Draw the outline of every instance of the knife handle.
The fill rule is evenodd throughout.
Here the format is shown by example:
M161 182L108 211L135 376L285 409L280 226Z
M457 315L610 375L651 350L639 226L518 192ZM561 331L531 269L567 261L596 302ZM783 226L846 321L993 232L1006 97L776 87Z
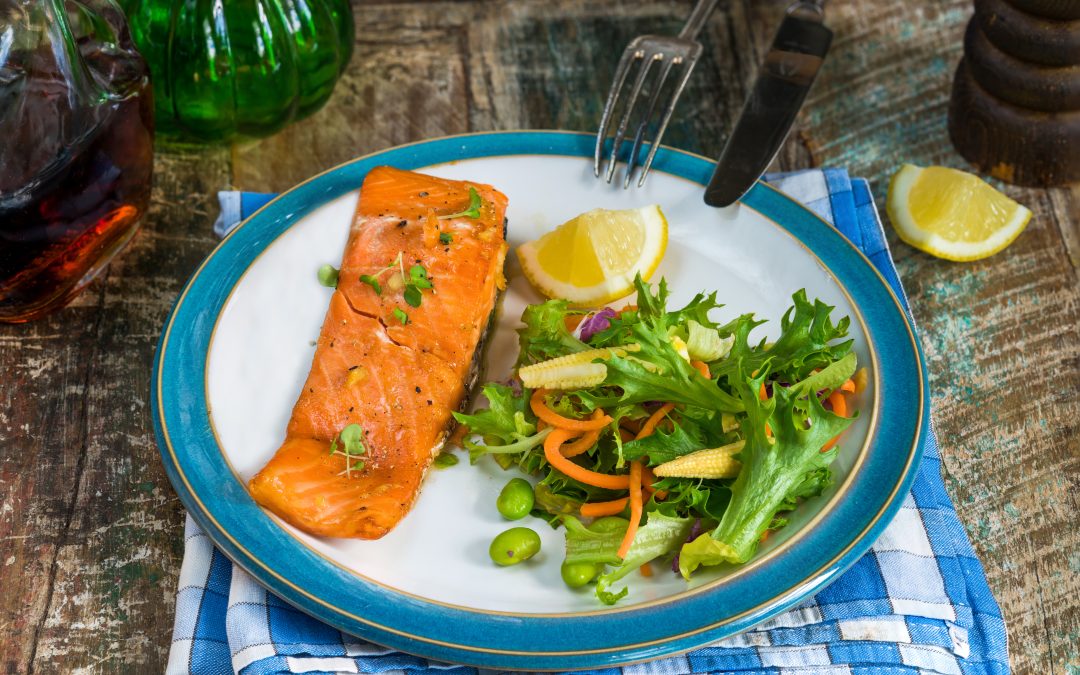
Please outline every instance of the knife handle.
M770 52L781 52L801 54L805 54L822 58L827 54L833 35L831 31L822 24L820 14L808 17L799 11L789 13L782 22L774 38ZM808 5L813 7L812 3L797 3L797 5Z

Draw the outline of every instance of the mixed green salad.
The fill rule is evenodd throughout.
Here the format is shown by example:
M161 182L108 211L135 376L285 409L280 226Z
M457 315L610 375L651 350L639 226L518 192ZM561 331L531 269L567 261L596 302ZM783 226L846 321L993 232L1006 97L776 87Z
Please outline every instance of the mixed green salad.
M566 545L563 578L572 588L594 583L598 599L612 605L628 592L616 582L634 570L651 573L650 561L661 559L687 579L698 567L747 562L768 533L786 526L785 513L829 487L837 437L853 421L845 400L861 378L848 334L849 318L833 321L831 306L797 291L774 340L751 342L751 332L763 322L749 314L720 325L709 316L718 307L716 293L700 294L679 310L667 309L668 287L663 279L653 288L637 278L637 305L588 313L557 299L525 308L516 376L507 382L490 382L482 388L489 407L455 417L467 432L463 442L474 464L488 455L505 469L517 468L540 479L529 496L527 481L500 497L499 510L512 520L529 513L565 530ZM499 564L515 564L539 549L539 539L518 536L514 527L492 543L491 556Z

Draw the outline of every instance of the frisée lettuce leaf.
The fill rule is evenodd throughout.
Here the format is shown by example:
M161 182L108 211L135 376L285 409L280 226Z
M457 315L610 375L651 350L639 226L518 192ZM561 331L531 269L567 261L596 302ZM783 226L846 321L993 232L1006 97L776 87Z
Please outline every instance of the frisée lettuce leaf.
M740 382L735 387L746 408L747 422L746 444L740 453L741 469L731 488L731 500L717 528L682 546L680 554L680 572L686 579L699 565L714 565L723 562L744 563L753 555L761 538L776 514L793 496L806 491L805 481L820 485L820 469L827 467L835 456L835 448L822 453L821 448L850 425L853 420L826 411L815 395L803 397L785 387L774 387L774 396L761 401L758 395L766 376L744 377L740 374ZM766 424L773 434L771 440L766 431Z

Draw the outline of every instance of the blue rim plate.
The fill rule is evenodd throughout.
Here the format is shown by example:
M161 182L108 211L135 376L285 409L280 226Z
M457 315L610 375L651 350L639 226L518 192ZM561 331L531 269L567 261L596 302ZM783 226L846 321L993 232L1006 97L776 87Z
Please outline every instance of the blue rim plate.
M428 600L368 582L301 545L253 502L229 466L212 430L205 376L214 327L233 290L250 265L277 238L314 209L357 188L370 168L385 164L412 169L472 159L520 155L592 157L592 136L573 132L519 131L448 137L390 149L340 165L280 195L236 228L207 258L183 290L162 333L154 368L152 396L155 428L167 475L190 514L227 556L283 599L329 624L373 642L434 659L500 669L577 669L621 665L685 651L750 628L822 589L862 556L896 513L914 476L929 423L922 358L908 317L882 277L860 251L817 216L781 192L759 182L741 203L791 234L840 283L859 312L873 352L888 357L877 359L877 413L855 478L822 518L782 552L741 573L734 582L711 584L664 600L609 611L536 615L483 611ZM704 157L664 147L656 156L655 169L704 186L714 164Z

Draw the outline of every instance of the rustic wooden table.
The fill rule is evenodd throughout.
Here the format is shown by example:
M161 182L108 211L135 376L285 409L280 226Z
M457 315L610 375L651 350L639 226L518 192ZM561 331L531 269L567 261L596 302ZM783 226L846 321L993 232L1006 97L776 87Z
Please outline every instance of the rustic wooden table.
M327 108L261 143L193 152L159 149L152 209L132 247L67 309L37 323L0 327L0 666L6 672L161 672L169 648L175 590L182 552L182 510L160 466L148 406L151 363L160 328L184 281L216 243L211 231L218 189L280 190L351 157L418 139L470 131L525 128L593 129L619 53L629 39L642 32L676 31L691 2L535 0L377 3L356 4L357 50ZM961 265L940 261L891 241L928 357L934 421L942 446L946 484L973 541L1008 621L1012 664L1018 673L1076 673L1080 668L1080 539L1076 527L1080 446L1080 191L1007 189L1036 213L1029 228L1007 251L986 261ZM854 0L829 6L829 23L837 35L828 62L779 161L779 167L842 166L869 178L881 204L889 176L903 162L965 166L946 137L946 108L970 0ZM676 147L717 156L786 2L731 0L716 12L702 35L707 48L665 140Z

